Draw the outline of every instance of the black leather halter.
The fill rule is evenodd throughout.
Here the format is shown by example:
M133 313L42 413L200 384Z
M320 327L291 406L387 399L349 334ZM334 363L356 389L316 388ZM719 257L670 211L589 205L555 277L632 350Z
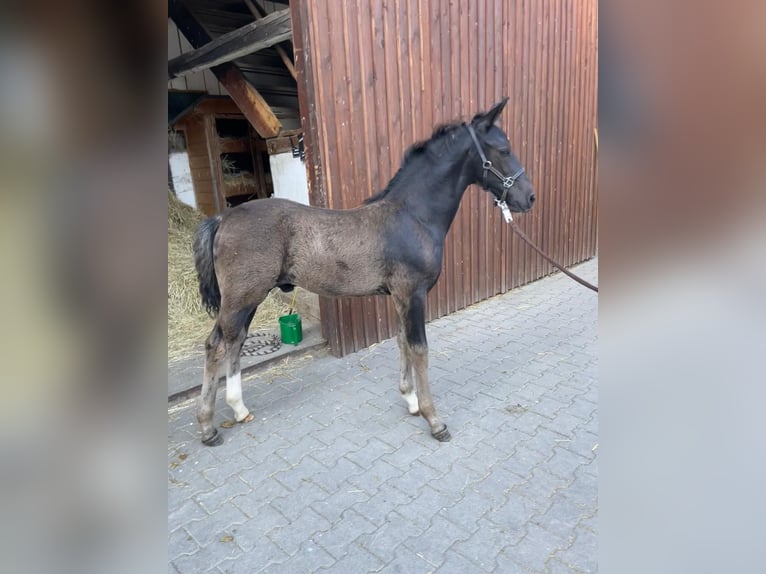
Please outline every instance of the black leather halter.
M488 159L484 153L475 131L471 125L467 124L466 126L471 136L482 162L483 173L482 180L482 185L486 190L488 187L486 182L487 172L491 172L495 176L500 179L503 185L503 192L502 196L496 200L501 203L505 202L508 193L510 189L514 185L516 181L525 171L522 166L512 176L506 176L496 169Z

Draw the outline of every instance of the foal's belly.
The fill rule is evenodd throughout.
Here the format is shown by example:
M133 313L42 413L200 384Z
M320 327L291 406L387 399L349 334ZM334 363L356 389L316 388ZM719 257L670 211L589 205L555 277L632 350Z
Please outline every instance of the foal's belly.
M363 296L388 293L383 284L384 280L382 271L375 265L365 262L357 262L339 257L320 257L296 271L293 283L307 290L317 294L330 297Z

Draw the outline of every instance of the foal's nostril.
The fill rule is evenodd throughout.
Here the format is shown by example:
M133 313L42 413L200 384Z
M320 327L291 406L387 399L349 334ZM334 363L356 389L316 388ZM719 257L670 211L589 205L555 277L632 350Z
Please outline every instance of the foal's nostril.
M536 197L534 193L532 193L529 199L530 205L534 203L536 199Z

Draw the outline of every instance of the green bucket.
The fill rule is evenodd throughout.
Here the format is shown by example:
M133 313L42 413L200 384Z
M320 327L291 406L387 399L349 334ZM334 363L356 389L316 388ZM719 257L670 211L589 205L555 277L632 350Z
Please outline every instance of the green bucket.
M291 314L279 317L280 331L282 342L287 344L298 345L302 340L302 327L300 315L296 314Z

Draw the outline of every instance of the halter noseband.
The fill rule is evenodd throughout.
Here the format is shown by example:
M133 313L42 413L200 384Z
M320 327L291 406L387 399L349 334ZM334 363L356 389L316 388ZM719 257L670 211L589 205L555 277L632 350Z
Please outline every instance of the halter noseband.
M500 203L505 203L508 192L525 170L522 166L512 175L507 177L494 167L491 161L487 159L480 144L476 134L472 126L468 123L466 126L471 136L477 150L482 161L483 174L482 179L482 186L487 189L486 180L488 170L499 179L500 179L503 185L503 193L501 198L496 200Z

